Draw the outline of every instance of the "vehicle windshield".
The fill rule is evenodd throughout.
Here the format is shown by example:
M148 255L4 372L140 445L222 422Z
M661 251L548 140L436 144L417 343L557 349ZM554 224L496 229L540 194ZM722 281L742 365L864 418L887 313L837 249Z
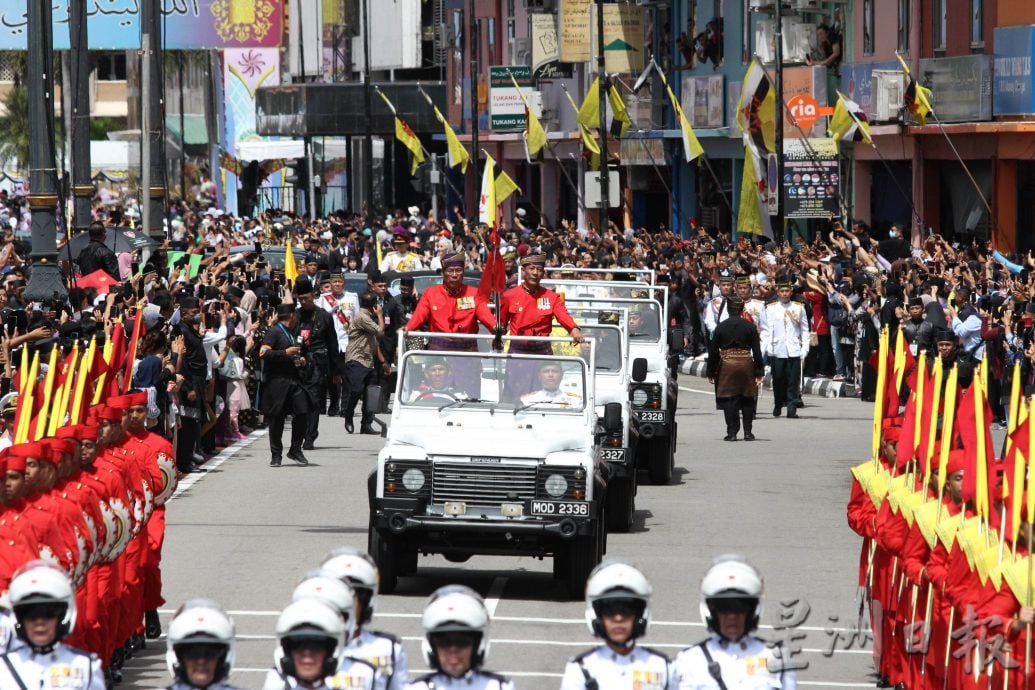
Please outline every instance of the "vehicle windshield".
M663 302L665 298L667 290L666 286L654 286L644 283L635 282L591 281L568 279L543 279L542 285L560 294L564 295L565 299L572 300L581 298L602 299L610 298L631 299L653 299Z
M399 399L403 406L432 407L439 410L463 408L502 408L516 412L531 410L548 410L568 412L582 412L586 398L586 363L573 357L548 357L516 356L494 353L431 351L411 351L404 356L400 370Z
M592 348L594 353L594 366L597 371L613 372L622 370L622 342L621 331L618 326L607 324L594 324L579 320L582 333L587 340L581 344L567 343L555 345L555 351L559 354L571 355L587 360ZM563 335L567 332L561 327L555 327L553 335ZM595 339L595 349L590 347L589 339Z
M594 309L601 313L608 312L627 312L625 316L629 341L631 345L653 343L659 342L663 333L662 322L662 312L660 304L656 300L640 299L622 299L618 298L582 299L575 298L565 304L570 310L579 310Z

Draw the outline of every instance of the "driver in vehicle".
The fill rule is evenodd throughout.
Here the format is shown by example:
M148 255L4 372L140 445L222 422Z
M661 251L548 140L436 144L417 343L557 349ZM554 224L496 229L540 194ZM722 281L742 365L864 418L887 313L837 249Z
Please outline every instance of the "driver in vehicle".
M446 357L430 357L424 365L423 370L423 380L411 397L410 403L425 400L439 400L450 401L468 399L467 393L454 387L451 380L451 370Z
M526 405L531 405L539 403L553 403L568 407L582 407L583 402L581 396L571 391L562 390L561 385L563 377L563 371L559 362L547 361L540 365L538 372L539 389L521 396L521 404Z

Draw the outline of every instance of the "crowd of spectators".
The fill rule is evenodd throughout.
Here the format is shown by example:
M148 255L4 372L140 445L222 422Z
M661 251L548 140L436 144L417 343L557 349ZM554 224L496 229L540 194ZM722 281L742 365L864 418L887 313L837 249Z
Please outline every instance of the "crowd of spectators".
M238 218L218 210L176 204L167 215L168 238L162 245L123 252L108 251L118 233L136 224L133 216L112 211L94 224L95 236L83 255L59 246L70 289L68 299L30 303L22 297L28 280L30 243L7 228L0 251L4 373L0 393L9 392L12 372L25 346L42 353L99 335L108 339L120 318L128 335L136 318L144 320L133 385L152 391L153 410L163 434L187 427L190 447L177 454L179 470L190 471L220 449L261 424L258 347L281 302L295 301L283 266L284 244L291 243L299 274L311 280L317 296L330 290L330 276L341 273L350 292L373 291L385 317L384 351L387 355L419 298L408 285L388 287L381 271L392 268L389 253L403 244L416 259L410 267L436 271L442 257L464 251L471 271L480 271L486 259L485 233L471 224L436 218L416 207L369 219L345 211L312 221L273 209L253 218ZM683 238L666 228L579 227L573 220L535 222L521 209L500 232L507 273L514 277L520 253L545 253L549 268L577 273L580 268L613 269L612 277L630 269L654 269L658 282L669 285L669 326L684 329L684 358L704 358L709 336L703 314L709 302L721 294L720 275L733 275L750 282L752 297L766 302L775 298L775 281L790 278L809 315L812 343L803 374L843 381L847 392L872 401L877 375L870 363L882 325L901 329L912 352L935 349L939 332L952 331L959 357L977 362L987 356L994 376L993 407L997 421L1006 418L1001 399L1008 392L1013 361L1021 361L1026 388L1031 387L1035 309L1029 277L1035 261L1030 255L1012 262L979 243L955 244L933 233L917 246L900 225L877 237L864 222L833 223L815 234L815 240L775 241L753 236L730 237L700 226ZM339 377L333 377L322 412L338 413L348 399ZM99 268L112 275L110 286L90 279Z

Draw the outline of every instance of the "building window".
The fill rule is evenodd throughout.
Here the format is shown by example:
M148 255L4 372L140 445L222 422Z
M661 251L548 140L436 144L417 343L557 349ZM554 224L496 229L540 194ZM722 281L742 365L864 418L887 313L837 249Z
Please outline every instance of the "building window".
M910 0L898 0L898 28L897 49L900 54L908 54L909 50L910 16Z
M875 0L863 0L863 51L864 55L870 55L874 54L875 49L874 30L875 26L874 19L874 4Z
M938 51L944 51L946 38L946 20L947 4L948 0L932 0L932 18L933 22L932 33L932 38L933 50Z
M96 55L95 60L96 78L100 81L125 81L127 77L127 61L125 52L113 52L109 53L101 53Z
M971 43L972 47L980 47L984 45L983 36L983 0L970 0L971 14Z

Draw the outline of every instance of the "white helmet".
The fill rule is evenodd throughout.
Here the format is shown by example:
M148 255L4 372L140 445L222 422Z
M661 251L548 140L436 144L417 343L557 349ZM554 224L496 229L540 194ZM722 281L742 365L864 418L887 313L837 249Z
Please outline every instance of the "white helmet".
M70 635L74 629L76 618L75 598L69 576L56 565L40 560L34 560L26 563L17 569L10 582L8 592L11 607L16 619L15 630L18 638L30 645L36 653L49 653L56 644ZM22 621L22 616L30 607L52 605L58 608L57 614L59 623L55 639L47 645L40 646L32 645L27 638Z
M275 652L275 666L282 674L294 677L295 671L290 651L292 643L304 639L318 639L326 642L327 653L322 676L328 676L333 674L343 653L344 644L345 624L339 613L321 600L312 597L291 602L281 613L276 624L276 636L279 644Z
M434 668L439 668L433 640L436 636L448 633L468 633L474 638L474 654L472 660L473 667L480 667L484 662L488 652L489 644L488 632L489 624L489 614L480 595L470 588L460 585L449 585L440 588L431 595L422 615L422 625L425 632L422 649L426 662Z
M711 631L720 633L715 614L718 608L724 606L733 606L749 614L745 634L755 630L762 615L763 580L758 570L739 555L727 554L716 558L702 580L700 610L702 620Z
M319 568L344 581L352 587L361 604L360 625L369 623L374 613L379 585L379 574L376 564L370 555L350 547L341 547L330 551Z
M319 570L308 572L292 592L292 601L311 598L319 600L332 607L340 613L345 626L345 641L351 640L356 630L356 619L355 615L356 603L355 594L351 586L325 571Z
M199 598L188 600L179 607L168 629L166 661L170 673L176 681L188 682L183 664L182 654L188 649L194 646L222 647L217 671L210 685L214 685L228 678L233 666L235 654L235 627L233 621L217 602L209 599Z
M632 645L634 640L645 635L650 618L650 600L652 588L648 580L638 569L627 563L615 560L607 560L598 565L591 573L586 583L586 605L585 616L590 632L596 637L607 639L601 618L608 602L623 602L632 606L637 615L628 644Z

